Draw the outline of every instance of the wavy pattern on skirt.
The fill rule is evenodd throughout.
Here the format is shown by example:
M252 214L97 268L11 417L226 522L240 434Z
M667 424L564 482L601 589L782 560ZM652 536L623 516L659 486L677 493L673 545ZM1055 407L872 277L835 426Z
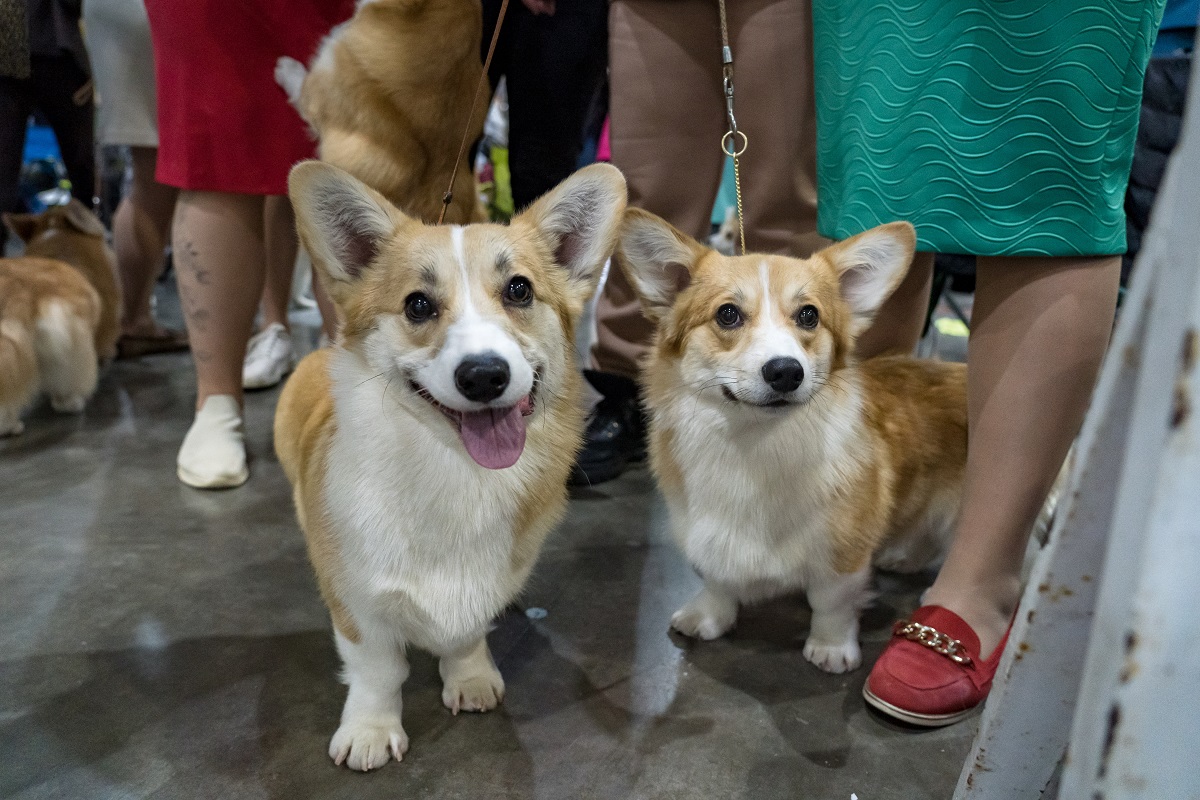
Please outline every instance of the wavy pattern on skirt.
M1143 76L1165 0L1096 0L1085 5L1067 0L905 0L901 2L813 0L818 130L819 230L825 236L841 239L890 220L908 219L917 226L920 250L988 255L1100 255L1125 251L1124 198L1138 119Z

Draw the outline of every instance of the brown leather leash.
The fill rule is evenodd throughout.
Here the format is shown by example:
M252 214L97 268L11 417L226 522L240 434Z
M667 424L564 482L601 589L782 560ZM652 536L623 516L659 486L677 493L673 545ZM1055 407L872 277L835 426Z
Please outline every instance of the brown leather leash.
M502 0L496 23L487 54L483 64L483 68L468 115L459 149L450 177L450 181L442 199L442 205L437 222L438 226L442 224L447 210L453 200L453 184L469 143L468 139L471 129L471 123L478 104L480 94L484 83L488 81L488 75L508 5L510 0Z

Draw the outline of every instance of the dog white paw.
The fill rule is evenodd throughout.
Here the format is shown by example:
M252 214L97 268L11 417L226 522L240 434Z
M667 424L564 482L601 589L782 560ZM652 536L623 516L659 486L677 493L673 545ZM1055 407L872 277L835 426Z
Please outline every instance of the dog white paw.
M275 82L283 89L289 100L293 104L299 99L303 82L307 74L307 70L304 64L293 58L286 56L282 56L277 60L274 72Z
M13 419L0 415L0 437L19 435L24 432L25 425L19 418Z
M67 396L51 397L51 404L54 410L61 413L79 413L83 411L86 403L86 398L81 395L71 395Z
M829 644L816 642L810 637L806 642L802 653L806 659L820 669L827 672L839 674L851 671L859 667L862 661L861 652L858 642L854 640L841 643Z
M409 741L398 716L393 719L346 721L335 732L330 744L329 753L335 764L343 764L356 771L367 771L381 767L393 756L399 762L408 749Z
M699 638L706 641L716 639L728 632L736 623L737 605L736 601L718 597L705 589L672 616L671 625L677 631L687 636Z
M444 705L453 713L457 715L460 711L483 712L494 709L503 699L505 691L505 684L499 672L494 669L488 673L447 680L444 685L442 696Z

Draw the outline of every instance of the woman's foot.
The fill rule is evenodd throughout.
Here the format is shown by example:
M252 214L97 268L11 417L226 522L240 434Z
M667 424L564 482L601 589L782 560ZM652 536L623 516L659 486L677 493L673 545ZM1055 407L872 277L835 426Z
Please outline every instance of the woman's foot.
M936 605L923 605L909 619L896 622L893 631L893 638L875 664L863 689L865 702L887 715L910 724L926 727L937 727L952 724L970 715L987 697L1007 638L1006 632L991 650L981 650L979 638L969 624L954 612Z
M187 332L167 328L152 322L148 324L123 330L117 344L117 358L122 359L135 358L147 355L186 351L189 347Z
M182 482L190 486L203 489L230 488L242 485L248 479L241 407L238 400L231 395L212 395L205 399L184 439L177 458L177 475Z
M939 606L953 612L968 625L978 638L980 651L987 657L997 647L1007 632L1020 599L1022 587L1019 576L1003 577L990 574L984 579L969 573L959 576L939 575L938 580L921 596L921 605L926 606Z
M295 352L291 335L282 324L272 323L249 340L243 373L243 387L247 389L261 389L275 386L289 373L293 370L296 364Z

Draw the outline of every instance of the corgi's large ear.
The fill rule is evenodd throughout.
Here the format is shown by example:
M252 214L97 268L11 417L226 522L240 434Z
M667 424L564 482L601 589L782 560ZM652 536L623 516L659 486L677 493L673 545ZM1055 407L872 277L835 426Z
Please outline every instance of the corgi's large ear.
M916 240L915 230L909 222L894 222L871 229L823 250L820 254L831 262L839 274L841 293L853 315L853 333L856 337L868 328L879 308L899 285L909 270L914 255Z
M10 229L18 238L27 243L31 239L35 232L37 227L38 215L23 213L4 213L2 216L4 225Z
M329 164L317 161L307 161L294 166L289 175L289 195L295 212L300 239L315 264L331 282L330 289L337 295L337 287L354 282L376 257L382 244L407 218L381 195L348 173Z
M627 200L626 182L620 171L608 164L598 163L577 171L537 201L513 220L514 224L529 224L548 240L555 262L565 269L579 299L585 300L594 294L605 263L615 248L618 229Z
M101 222L85 204L76 198L72 198L70 202L65 206L64 215L68 223L77 231L85 234L102 238L106 236L106 230Z
M638 295L648 318L656 322L662 318L673 303L677 294L690 285L693 268L708 249L678 230L662 219L641 209L631 208L626 212L621 232L617 259Z

